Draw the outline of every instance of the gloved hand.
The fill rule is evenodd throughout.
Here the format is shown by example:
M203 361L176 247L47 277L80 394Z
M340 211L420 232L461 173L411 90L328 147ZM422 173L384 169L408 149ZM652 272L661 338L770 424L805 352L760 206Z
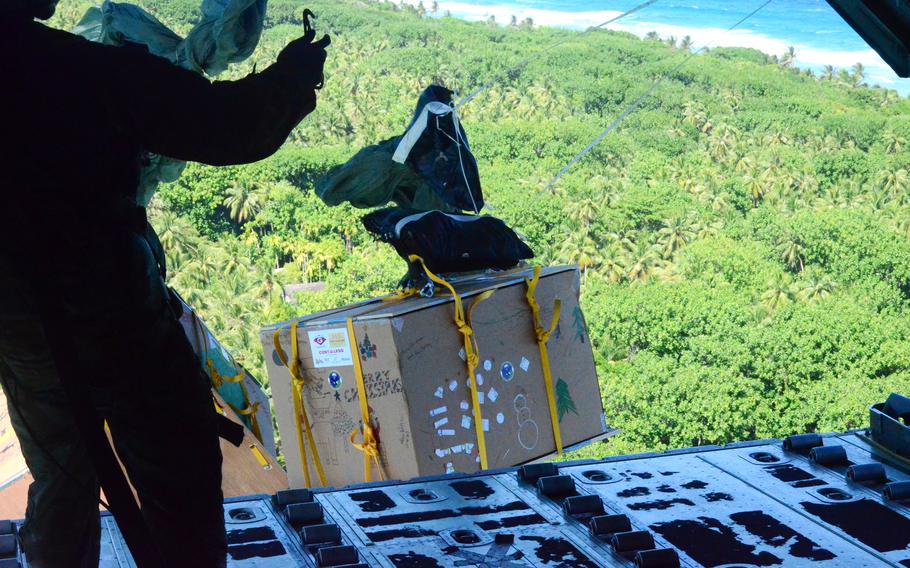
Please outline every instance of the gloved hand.
M311 81L314 89L322 88L324 80L323 68L327 57L326 49L331 43L330 37L326 34L319 40L314 42L315 36L315 30L307 29L304 35L288 44L278 56L278 62L289 67L302 74L306 80Z

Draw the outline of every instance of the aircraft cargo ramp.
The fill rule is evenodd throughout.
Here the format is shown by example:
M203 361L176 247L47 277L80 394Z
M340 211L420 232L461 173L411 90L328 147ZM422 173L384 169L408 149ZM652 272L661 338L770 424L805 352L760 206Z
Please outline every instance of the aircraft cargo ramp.
M468 476L454 475L401 482L377 483L312 492L304 489L227 501L225 511L229 541L229 566L309 567L332 566L373 566L389 568L520 567L656 567L843 566L910 566L910 469L904 457L910 450L907 426L877 405L871 409L872 428L843 434L795 436L791 438L579 462L537 464ZM106 517L102 568L133 567L111 517Z

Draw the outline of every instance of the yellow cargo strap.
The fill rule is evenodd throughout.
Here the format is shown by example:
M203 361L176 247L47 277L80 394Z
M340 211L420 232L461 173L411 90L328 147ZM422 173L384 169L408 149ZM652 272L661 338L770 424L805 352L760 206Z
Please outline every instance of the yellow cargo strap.
M261 467L265 470L271 470L272 466L258 447L254 444L249 444L248 447L250 451Z
M558 297L554 301L553 314L549 329L545 329L541 322L540 307L536 300L536 289L540 279L541 267L535 267L533 279L525 278L527 286L526 298L532 312L535 335L538 344L550 412L551 422L557 453L563 455L563 443L559 424L557 407L547 347L548 340L558 325L561 311L561 301Z
M409 262L419 262L427 276L430 280L446 289L453 297L455 308L454 321L459 332L463 335L466 365L471 393L474 422L481 465L482 470L488 469L488 463L482 414L478 393L475 371L479 362L479 350L472 326L472 315L475 307L492 296L496 290L488 290L478 295L471 304L469 308L465 313L461 297L450 283L432 273L427 267L423 259L416 255L410 255Z
M347 330L351 347L360 408L362 421L362 444L354 442L359 431L355 428L350 437L351 444L364 454L364 476L365 482L372 482L371 461L376 464L381 480L385 480L385 478L379 458L378 442L375 436L370 420L369 409L360 355L354 329L353 318L347 318Z
M211 382L216 390L220 388L224 382L239 384L246 407L242 410L229 403L230 407L239 415L249 418L252 432L260 442L264 442L258 422L257 414L260 407L258 402L252 403L247 389L243 382L247 374L245 370L231 356L231 361L238 373L233 376L223 376L217 370L213 360L209 355L207 330L196 314L192 312L194 327L198 329L200 333L199 342Z
M315 467L322 487L327 485L325 474L319 456L318 451L304 404L301 398L301 393L304 383L299 371L299 352L296 323L292 323L290 327L292 359L290 364L287 356L280 343L280 333L286 328L279 328L272 337L276 353L283 364L289 369L292 379L292 395L294 407L296 427L296 435L301 458L301 464L307 489L312 487L306 448L304 441L304 435L312 453Z
M399 290L394 293L381 298L381 303L391 303L400 301L420 294L420 290L413 288L407 288Z
M260 407L260 402L249 402L249 396L245 386L241 383L240 385L244 396L244 400L248 402L246 408L240 409L229 402L227 403L236 414L243 417L247 417L250 421L251 428L252 432L257 439L262 443L262 436L257 417Z

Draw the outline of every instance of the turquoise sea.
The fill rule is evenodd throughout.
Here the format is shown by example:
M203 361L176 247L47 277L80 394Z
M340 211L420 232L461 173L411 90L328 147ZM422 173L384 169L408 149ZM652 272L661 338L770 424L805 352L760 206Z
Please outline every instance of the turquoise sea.
M689 34L697 47L708 44L713 47L726 46L754 47L770 54L781 55L790 45L796 48L798 66L819 71L826 65L849 69L858 61L866 67L866 82L897 90L903 95L910 95L910 79L900 79L881 59L837 14L824 0L775 0L733 32L725 31L740 19L761 5L765 0L660 0L634 14L610 25L609 29L626 30L641 36L655 30L662 37L675 36L678 40ZM582 29L597 25L639 4L643 0L462 0L438 2L440 12L448 11L455 17L471 20L485 20L494 15L497 22L508 23L513 15L520 20L531 17L536 25L543 25ZM430 7L432 0L424 0L425 6ZM406 0L415 5L419 0Z

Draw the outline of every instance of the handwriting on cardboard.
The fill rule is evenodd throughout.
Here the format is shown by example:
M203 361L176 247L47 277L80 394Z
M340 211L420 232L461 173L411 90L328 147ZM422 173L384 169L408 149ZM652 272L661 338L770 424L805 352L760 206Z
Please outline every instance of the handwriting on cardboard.
M314 368L340 367L353 365L352 352L348 338L347 330L342 328L317 331L309 331L308 333Z

